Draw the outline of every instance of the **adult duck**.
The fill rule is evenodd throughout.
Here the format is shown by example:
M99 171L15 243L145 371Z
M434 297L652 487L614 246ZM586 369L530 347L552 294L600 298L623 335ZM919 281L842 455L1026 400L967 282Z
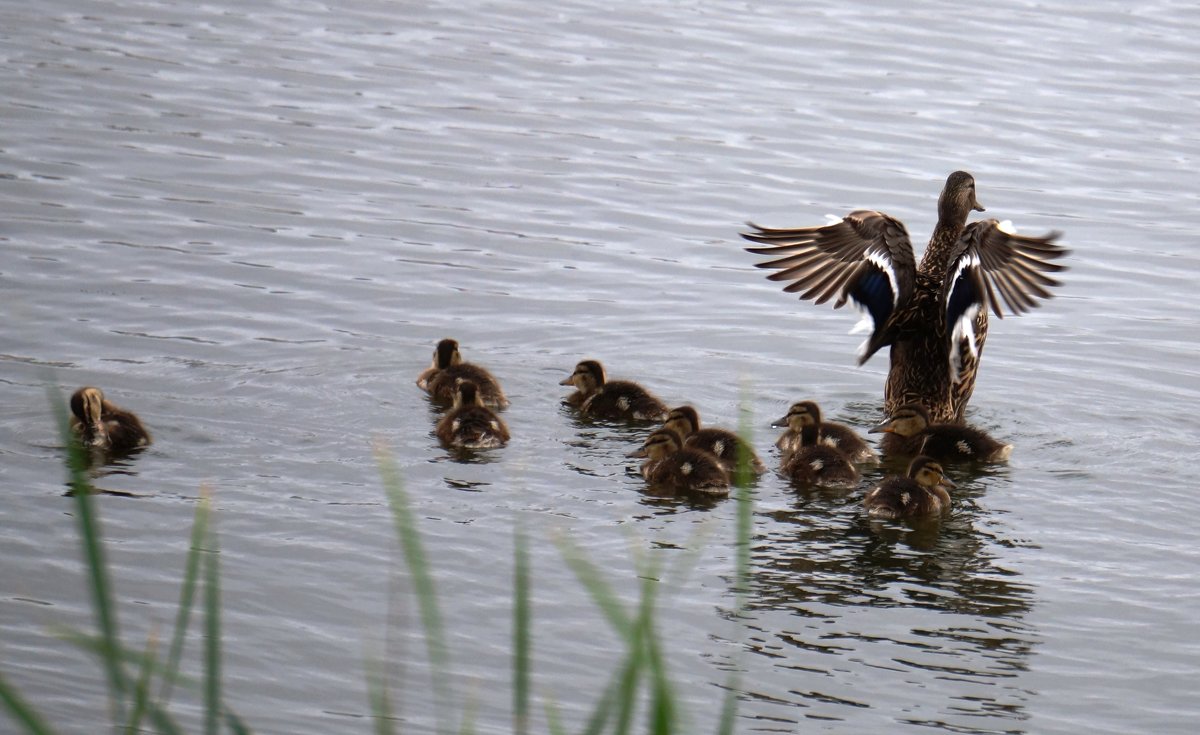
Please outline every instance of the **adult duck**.
M864 506L869 516L873 518L892 520L940 515L949 510L951 501L947 488L955 488L956 484L946 477L942 466L928 456L918 456L910 463L906 476L889 476L871 490L864 498Z
M487 370L481 366L463 361L457 340L447 338L440 341L434 351L431 366L420 373L416 381L418 387L424 390L437 400L449 402L454 400L459 380L465 380L475 383L482 405L493 408L504 408L510 405L496 378Z
M1069 251L1053 243L1060 235L1022 236L994 218L966 224L971 211L985 211L976 196L975 180L969 173L957 171L949 175L938 201L938 220L918 268L908 233L901 221L876 210L857 210L831 225L791 229L771 229L748 223L753 230L741 233L744 238L767 246L746 248L750 252L772 257L756 266L776 270L767 279L788 282L784 290L821 304L836 296L835 309L851 300L864 314L862 325L872 332L859 351L860 366L883 346L890 346L890 368L885 390L885 410L890 414L904 404L916 402L926 407L935 422L961 422L976 380L980 355L987 335L989 309L1000 319L1005 313L1022 314L1053 294L1047 289L1060 284L1047 274L1064 270L1064 266L1051 262Z
M71 428L84 447L113 455L126 454L151 444L151 436L137 416L105 399L103 392L98 387L81 387L72 395L69 403L72 415L70 419Z
M962 461L999 462L1009 459L1013 446L996 440L982 430L964 424L932 423L928 413L922 405L914 403L902 406L886 421L870 429L868 433L885 433L881 446L885 454L926 455L940 461Z
M569 405L577 407L581 414L600 419L619 419L645 421L665 421L669 414L666 404L635 382L622 380L608 380L603 364L595 360L585 360L578 363L571 375L561 381L559 385L571 385L577 389L564 401Z
M744 461L748 469L755 474L762 474L767 469L752 447L734 432L719 427L702 427L697 409L690 405L684 405L671 409L663 427L674 430L683 438L684 446L701 449L712 453L720 460L723 467L730 473L736 472L739 462Z
M713 496L727 496L730 492L730 476L714 454L700 449L684 446L682 437L672 429L660 428L648 435L641 448L628 456L647 460L641 465L640 473L648 484L664 490Z

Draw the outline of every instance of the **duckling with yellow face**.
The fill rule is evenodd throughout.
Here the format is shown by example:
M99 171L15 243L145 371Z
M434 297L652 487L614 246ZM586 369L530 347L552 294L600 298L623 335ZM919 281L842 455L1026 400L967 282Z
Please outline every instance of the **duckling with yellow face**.
M761 474L766 468L755 452L753 448L734 432L724 429L712 427L701 427L697 409L689 405L672 408L662 428L675 430L684 440L684 446L705 450L717 456L724 468L731 473L736 471L739 461L745 461L749 469L756 474Z
M965 461L998 462L1007 460L1011 454L1012 445L999 442L981 430L965 425L931 422L928 411L921 404L911 403L898 408L888 420L869 430L869 433L885 433L881 446L885 454L902 455L922 454L941 461Z
M419 375L416 381L417 385L436 399L442 401L453 401L457 387L457 381L461 379L474 383L483 406L494 408L506 408L509 402L495 377L483 367L463 361L457 340L447 338L440 341L434 351L432 364Z
M594 418L651 421L666 421L669 412L665 404L637 383L622 380L608 381L605 371L599 360L585 360L578 363L571 375L561 381L559 385L571 385L577 389L564 401L569 405L577 407L580 413Z
M928 456L918 456L910 463L906 477L895 475L886 478L869 492L863 501L869 517L888 520L934 516L939 515L949 510L951 501L947 488L956 488L955 484L946 476L941 465Z
M472 450L496 448L508 442L510 435L505 423L489 408L483 405L481 396L475 383L460 377L457 381L453 407L438 422L435 432L440 441L447 446Z
M103 392L96 387L81 387L70 398L71 428L83 446L116 455L125 454L151 444L151 436L136 415L119 407L105 399Z
M807 444L801 439L804 431L814 432L818 439L810 442L812 444L820 443L831 447L842 453L853 463L875 462L879 459L874 450L850 427L839 423L823 421L819 406L814 401L803 401L792 404L786 416L774 422L772 426L783 426L788 428L775 443L785 454Z
M650 485L675 492L694 493L712 496L727 496L730 491L730 477L714 454L695 448L685 447L679 434L671 429L660 428L651 433L645 440L641 448L628 456L647 459L640 467L640 473Z

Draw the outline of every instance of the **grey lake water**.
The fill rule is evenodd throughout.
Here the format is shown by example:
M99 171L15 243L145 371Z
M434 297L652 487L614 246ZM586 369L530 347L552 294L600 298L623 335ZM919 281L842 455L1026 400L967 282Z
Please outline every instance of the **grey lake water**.
M1200 610L1198 518L1200 205L1200 12L1193 2L689 2L265 2L51 1L0 4L0 385L0 674L64 732L95 732L107 714L102 668L58 632L93 625L72 504L46 386L96 385L143 417L156 439L145 453L97 472L98 499L126 642L140 647L172 626L192 518L203 487L212 493L220 537L226 689L229 703L257 733L372 733L364 661L383 655L393 669L401 731L430 732L437 721L423 638L372 447L384 446L401 469L434 572L448 640L453 699L483 733L510 732L513 537L528 533L533 579L534 731L544 732L546 702L577 732L620 661L621 643L562 557L564 539L584 551L629 605L637 599L639 560L661 564L660 625L687 732L713 732L730 670L741 672L737 732L1193 733L1200 724ZM770 423L801 397L819 401L828 417L865 429L880 419L886 353L856 368L855 314L799 301L765 280L736 234L744 220L801 227L865 206L902 218L920 247L933 227L941 183L956 168L973 172L986 211L1030 233L1060 230L1071 252L1058 296L1023 317L994 321L968 420L1016 446L1007 465L951 471L959 485L951 515L933 528L865 522L862 491L804 492L770 472L753 485L752 575L744 621L735 621L735 499L703 504L649 495L627 456L647 430L581 422L564 406L560 380L585 356L603 360L611 376L639 380L672 404L692 402L707 423L735 427L744 405L763 459L777 462ZM431 433L439 411L413 383L445 336L499 376L511 397L509 447L465 459L442 450ZM174 707L189 730L199 725L199 694L182 689ZM191 639L184 672L199 672L199 637Z

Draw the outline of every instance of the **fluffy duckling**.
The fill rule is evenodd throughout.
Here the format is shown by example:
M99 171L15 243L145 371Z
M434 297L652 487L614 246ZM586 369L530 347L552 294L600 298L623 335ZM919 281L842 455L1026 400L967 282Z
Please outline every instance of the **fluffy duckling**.
M970 461L997 462L1007 460L1011 454L1012 445L999 442L980 430L969 426L945 423L931 423L928 411L921 404L909 403L896 410L888 420L870 429L868 433L885 433L881 446L886 454L922 454L941 461Z
M483 405L492 408L506 408L509 402L495 377L483 367L470 363L464 362L456 340L447 338L440 341L434 351L432 365L420 374L415 383L437 400L452 401L456 392L457 380L462 379L469 380L477 386L477 391Z
M818 443L815 438L808 441L803 440L804 431L808 431L815 437L819 437L819 443L828 445L844 454L851 462L858 463L873 462L879 460L873 449L850 427L839 423L823 421L818 405L811 401L793 403L785 417L774 422L772 426L784 426L788 428L776 442L776 446L786 454L806 445Z
M70 398L71 428L85 447L115 454L127 453L150 444L151 436L136 415L119 407L105 399L102 390L94 387L81 387Z
M857 469L843 453L823 443L800 447L784 455L780 470L796 485L816 485L840 488L851 488L857 485L860 476Z
M905 477L895 475L886 478L865 496L864 505L870 517L890 520L940 515L949 509L951 501L946 488L956 488L955 484L945 475L942 467L932 458L921 455L912 461Z
M577 390L566 399L567 404L578 407L580 413L602 419L628 419L650 421L666 421L669 412L666 405L639 385L630 381L608 381L603 367L600 362L593 360L579 362L569 377L561 381L559 385L573 385Z
M859 479L859 473L850 458L821 434L821 428L831 425L821 423L819 410L810 401L800 404L795 404L784 421L788 427L776 444L782 451L781 472L798 485L818 485L847 488L856 485Z
M701 428L700 421L697 410L689 405L672 408L662 428L673 429L684 438L684 446L701 449L715 454L725 469L731 473L736 471L740 457L746 457L750 470L756 474L761 474L766 468L751 446L735 433L725 429L709 427Z
M640 472L649 484L674 491L716 496L727 496L730 491L730 477L715 455L699 449L684 446L681 436L672 429L660 428L649 435L644 442L642 448L630 454L630 457L646 458L645 462L641 465Z
M509 432L503 421L489 408L483 405L482 398L477 385L472 381L460 378L456 382L453 407L441 418L436 427L436 435L443 444L454 447L473 450L494 448L504 445L510 438Z

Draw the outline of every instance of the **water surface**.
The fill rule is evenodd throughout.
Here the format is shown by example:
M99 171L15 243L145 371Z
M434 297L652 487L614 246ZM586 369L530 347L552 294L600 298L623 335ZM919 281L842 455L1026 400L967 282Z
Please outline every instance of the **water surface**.
M189 524L201 486L212 488L220 531L230 704L260 732L369 732L362 660L385 643L407 681L398 709L417 731L434 725L421 640L371 449L382 441L402 467L438 577L459 693L476 704L480 732L508 732L512 534L519 525L533 538L536 693L578 727L616 663L615 639L562 560L553 538L571 538L633 599L640 551L673 565L701 546L689 576L664 585L664 632L692 730L708 730L729 668L744 672L739 732L1190 732L1199 716L1194 482L1198 388L1195 230L1200 18L1186 3L1001 4L637 4L478 2L414 6L376 1L182 5L62 1L4 8L0 110L0 276L6 296L0 369L5 398L0 434L3 673L65 730L84 730L105 707L99 667L52 634L49 624L91 625L74 524L44 384L97 385L144 417L157 441L144 455L100 472L100 503L128 641L139 642L172 621ZM582 423L561 407L561 380L581 357L601 358L614 376L640 379L671 403L692 402L707 422L733 427L744 402L762 455L772 461L770 422L798 398L818 399L830 417L865 428L878 419L885 359L854 368L853 315L798 302L764 280L735 235L742 221L801 226L866 205L902 218L918 243L928 237L944 176L960 167L974 173L987 212L1032 232L1060 229L1073 252L1059 296L1035 313L993 324L969 420L1017 446L1009 465L960 472L954 513L936 529L869 525L859 512L860 493L799 492L771 474L755 485L754 577L744 631L731 622L734 501L700 505L647 496L625 457L645 431ZM431 437L437 412L412 383L445 335L500 375L510 396L511 446L463 463ZM183 720L195 724L194 700L182 695Z

